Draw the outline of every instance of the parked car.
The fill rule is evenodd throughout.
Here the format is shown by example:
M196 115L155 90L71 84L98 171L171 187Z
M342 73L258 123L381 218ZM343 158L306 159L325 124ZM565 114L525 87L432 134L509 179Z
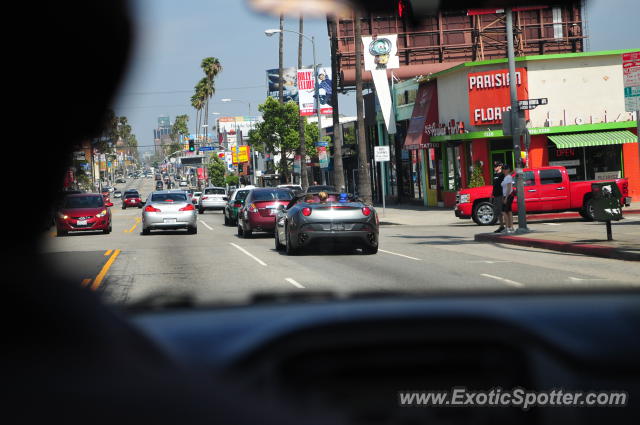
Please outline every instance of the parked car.
M201 215L207 210L222 210L225 208L228 198L226 194L225 188L221 187L208 187L203 190L202 194L198 203L198 211Z
M244 189L237 189L232 193L227 202L223 211L224 217L224 225L236 225L238 212L243 205L246 197L250 190L250 189L242 188Z
M71 231L93 231L100 230L106 234L112 232L111 213L108 207L114 205L109 202L105 202L104 198L100 194L88 193L66 195L58 211L56 218L56 222L57 236L65 236Z
M141 208L144 206L144 202L142 200L140 196L137 192L128 192L130 193L126 193L122 199L122 209L126 209L128 207L136 207Z
M243 205L238 214L238 222L237 229L238 235L244 238L250 238L254 231L273 232L275 228L275 222L276 210L278 206L288 204L294 197L292 191L288 189L276 188L258 188L250 190Z
M194 206L188 199L187 194L183 191L156 191L150 195L143 209L142 218L142 235L149 235L151 230L156 229L177 229L186 228L189 233L193 234L197 233L197 216Z
M597 181L571 181L564 166L550 166L533 169L524 169L524 181L525 203L527 213L541 213L571 211L578 211L585 220L590 221L594 219L591 195L591 184ZM492 185L485 186L460 190L456 196L455 216L461 219L472 219L478 225L494 225L498 218L495 212L491 201ZM629 206L631 202L628 190L628 179L621 178L614 180L622 193L621 206ZM517 198L513 200L513 211L517 213Z
M364 254L376 254L378 250L379 218L374 208L349 195L341 195L336 192L329 192L327 201L321 203L319 197L315 194L310 201L305 195L297 197L286 205L281 205L277 208L276 217L275 246L276 250L286 249L288 255L297 254L301 249L319 241L335 241L340 248L346 244L350 244L361 248Z

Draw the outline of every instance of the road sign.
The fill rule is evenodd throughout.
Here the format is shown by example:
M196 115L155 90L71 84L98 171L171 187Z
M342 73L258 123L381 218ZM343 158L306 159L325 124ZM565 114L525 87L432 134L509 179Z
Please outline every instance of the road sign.
M534 109L538 106L543 105L547 105L548 103L548 99L546 98L536 98L538 99L534 99L518 100L519 111L530 110Z
M390 159L390 151L389 146L375 146L374 149L374 158L375 162L382 162L389 161Z
M629 112L640 110L640 51L636 52L622 54L623 81L625 104L625 110Z
M210 151L214 150L214 148L210 146L204 146L199 148L199 151Z

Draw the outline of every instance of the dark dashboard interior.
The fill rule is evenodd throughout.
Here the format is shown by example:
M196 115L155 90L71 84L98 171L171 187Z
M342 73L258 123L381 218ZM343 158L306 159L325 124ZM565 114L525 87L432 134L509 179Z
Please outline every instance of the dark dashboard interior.
M635 399L640 393L640 305L638 294L441 296L425 298L398 297L287 304L268 304L222 308L137 314L131 317L138 327L182 364L214 376L220 374L262 396L281 398L309 412L332 412L345 423L366 424L393 424L508 423L531 424L556 423L636 423L639 411ZM519 407L409 407L399 405L399 391L451 390L456 387L487 391L496 388L507 389L586 391L622 390L630 394L627 407L535 407L525 411Z

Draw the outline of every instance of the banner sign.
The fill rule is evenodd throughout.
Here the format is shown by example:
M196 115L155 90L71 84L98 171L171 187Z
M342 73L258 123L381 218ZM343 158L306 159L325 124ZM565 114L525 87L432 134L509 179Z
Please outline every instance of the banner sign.
M328 168L329 164L329 161L327 153L327 148L323 146L321 147L316 147L317 151L319 160L320 167L323 168Z
M392 113L392 103L391 96L387 74L387 70L399 68L399 59L397 55L397 34L391 34L389 35L380 35L376 37L362 37L362 42L364 46L364 60L365 70L370 71L372 75L375 87L377 97L388 133L392 135L396 133L395 117Z
M438 112L438 101L437 80L434 80L420 84L414 105L411 119L408 127L403 149L425 149L430 139L432 128L437 125L439 119Z
M298 91L296 83L296 79L297 69L293 67L283 69L283 102L294 101L298 102ZM266 70L268 88L267 95L278 98L279 92L279 68Z
M625 111L630 112L640 110L640 51L636 52L622 54L623 79L625 107Z
M294 159L293 168L293 172L296 174L300 174L301 170L301 155L295 155Z
M500 124L502 123L502 112L511 109L510 103L509 74L507 69L470 73L467 75L467 86L469 98L469 102L470 124L476 126L482 126ZM527 72L526 68L516 68L517 99L524 100L528 99L528 87ZM529 120L529 111L525 111L525 119Z
M239 148L233 147L232 148L232 163L234 164L238 164L238 162L243 163L249 162L249 150L250 152L249 146L240 146ZM237 148L239 151L239 162L238 160L238 156L236 153Z
M298 101L301 116L316 115L315 100L316 95L315 92L315 81L313 69L299 69L297 74L298 94ZM331 68L318 67L318 95L321 114L332 114L334 101L333 97L331 75Z

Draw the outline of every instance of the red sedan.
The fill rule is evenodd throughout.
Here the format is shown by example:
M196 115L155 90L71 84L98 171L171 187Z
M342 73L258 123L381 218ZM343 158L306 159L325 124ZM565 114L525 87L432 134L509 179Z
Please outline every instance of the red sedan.
M133 193L125 193L122 200L122 209L126 209L128 207L134 207L141 208L145 205L144 204L139 194Z
M293 197L293 192L288 189L278 188L257 188L251 190L245 199L244 205L238 215L238 235L245 238L249 238L254 231L271 232L275 231L275 221L276 211L279 205L287 205Z
M71 231L101 231L106 234L112 231L111 213L109 209L113 204L109 202L105 202L103 198L100 194L82 193L83 194L68 195L64 200L56 216L56 220L57 236L65 236Z

